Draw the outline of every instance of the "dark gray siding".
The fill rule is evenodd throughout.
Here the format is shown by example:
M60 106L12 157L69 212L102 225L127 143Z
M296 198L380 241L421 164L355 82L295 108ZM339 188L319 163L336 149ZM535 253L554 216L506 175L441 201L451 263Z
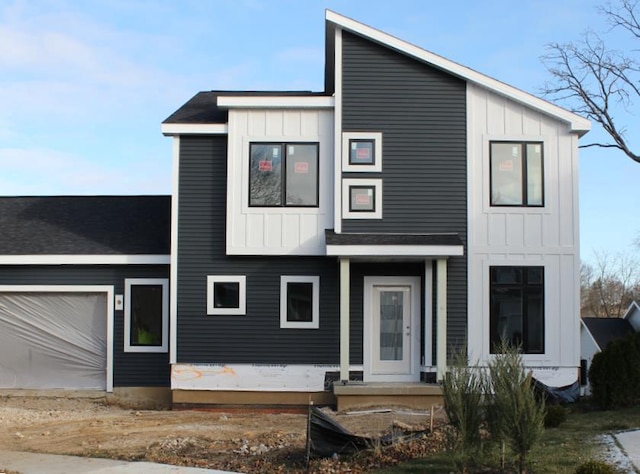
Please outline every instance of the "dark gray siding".
M382 178L383 182L383 220L343 220L342 232L407 233L458 233L466 249L467 208L466 155L466 87L465 82L409 57L347 32L343 32L343 131L362 131L383 132L383 173L344 173L344 177ZM466 266L466 257L450 258L448 269L448 341L450 345L463 343L466 338Z
M5 285L114 285L114 294L124 294L124 284L125 278L168 278L168 266L124 266L120 265L80 266L30 266L0 266L0 284ZM115 387L140 386L170 386L170 370L168 358L168 354L148 353L124 353L124 311L114 311L114 378L113 383Z
M226 214L226 136L218 137L181 137L180 147L178 271L178 302L177 361L184 363L260 363L264 364L311 363L339 363L338 263L334 260L320 257L258 257L226 256L225 230ZM320 275L320 329L280 329L280 275ZM242 316L206 316L206 275L229 275L247 275L247 314Z

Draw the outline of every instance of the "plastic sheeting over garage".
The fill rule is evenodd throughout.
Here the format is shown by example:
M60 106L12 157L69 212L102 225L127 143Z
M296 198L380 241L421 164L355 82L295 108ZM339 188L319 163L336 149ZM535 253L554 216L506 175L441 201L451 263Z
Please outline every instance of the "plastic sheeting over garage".
M107 334L107 312L106 293L0 293L0 388L25 389L97 389L102 390L106 388Z

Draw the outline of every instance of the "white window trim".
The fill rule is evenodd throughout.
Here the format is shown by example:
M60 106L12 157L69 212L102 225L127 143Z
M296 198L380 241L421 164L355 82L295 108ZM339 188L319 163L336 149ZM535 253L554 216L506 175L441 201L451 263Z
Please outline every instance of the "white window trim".
M246 315L246 276L242 275L207 275L207 315ZM216 308L214 305L214 287L215 283L238 283L239 287L239 303L238 308Z
M280 299L280 328L303 329L319 329L319 290L320 276L281 276ZM312 322L292 322L287 320L287 287L288 283L312 283Z
M382 179L342 179L342 219L382 219ZM352 186L372 186L375 190L375 211L371 212L356 212L350 211L350 197L349 188Z
M343 132L342 137L342 170L345 172L382 172L382 132ZM374 165L358 165L350 164L349 160L350 156L350 151L349 142L353 139L368 140L374 140Z
M124 325L124 352L152 353L164 353L168 352L169 313L168 309L169 297L169 288L168 279L152 279L133 278L129 279L125 279L125 302ZM131 286L143 286L145 285L162 285L162 340L161 345L155 346L135 346L130 344L131 328Z

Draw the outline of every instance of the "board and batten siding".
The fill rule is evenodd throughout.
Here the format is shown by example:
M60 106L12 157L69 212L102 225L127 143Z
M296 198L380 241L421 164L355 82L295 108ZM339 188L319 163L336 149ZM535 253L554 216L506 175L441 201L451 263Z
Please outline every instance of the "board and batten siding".
M383 144L382 169L380 173L342 173L343 178L382 179L383 197L382 219L342 219L342 232L405 233L457 233L466 247L467 221L467 124L466 83L461 80L391 49L343 31L342 36L342 132L381 132ZM448 261L448 344L450 348L465 344L467 328L467 259L466 254L461 257L451 257Z
M338 264L336 260L321 257L281 256L244 256L226 255L225 216L229 208L225 204L227 196L227 137L184 137L180 141L179 208L178 217L177 364L338 364L339 357ZM281 275L316 275L320 277L320 304L319 329L280 329L280 279ZM207 291L207 275L246 275L246 315L207 315L206 305Z
M125 266L121 265L62 265L46 266L28 265L26 266L0 266L0 285L38 285L43 286L66 285L80 286L95 285L109 285L114 287L114 294L124 294L125 278L169 278L169 270L167 265L148 266L144 265ZM124 353L124 310L114 310L114 324L113 387L143 387L147 386L168 387L170 382L170 370L168 353Z
M489 267L495 265L537 265L545 267L545 355L524 355L525 364L543 367L579 367L579 241L578 204L578 158L577 135L569 131L568 125L469 83L467 96L469 115L469 231L468 242L469 264L469 354L474 359L485 363L489 356ZM544 195L544 207L490 207L490 144L491 140L514 141L543 141Z
M229 111L228 128L228 158L227 229L226 253L230 255L325 255L324 230L333 227L333 110L253 110L239 109ZM249 147L251 142L319 142L319 207L271 207L249 207Z

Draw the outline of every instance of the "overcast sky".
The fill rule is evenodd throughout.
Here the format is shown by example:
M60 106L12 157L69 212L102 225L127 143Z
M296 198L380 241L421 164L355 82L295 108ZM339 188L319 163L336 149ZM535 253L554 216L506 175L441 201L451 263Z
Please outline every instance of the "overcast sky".
M160 134L160 123L198 91L217 89L246 90L323 90L324 61L324 11L326 7L536 95L549 76L539 59L548 43L575 40L587 27L602 32L607 27L595 7L602 2L587 0L492 1L372 0L92 0L3 0L0 4L0 195L93 194L167 194L171 192L171 139ZM640 165L612 150L586 149L581 152L580 169L582 256L589 261L594 250L631 251L631 241L640 235L640 213L636 207L640 193ZM630 134L639 135L638 114L624 121ZM596 126L580 143L604 137ZM619 37L617 47L630 49L634 45Z

